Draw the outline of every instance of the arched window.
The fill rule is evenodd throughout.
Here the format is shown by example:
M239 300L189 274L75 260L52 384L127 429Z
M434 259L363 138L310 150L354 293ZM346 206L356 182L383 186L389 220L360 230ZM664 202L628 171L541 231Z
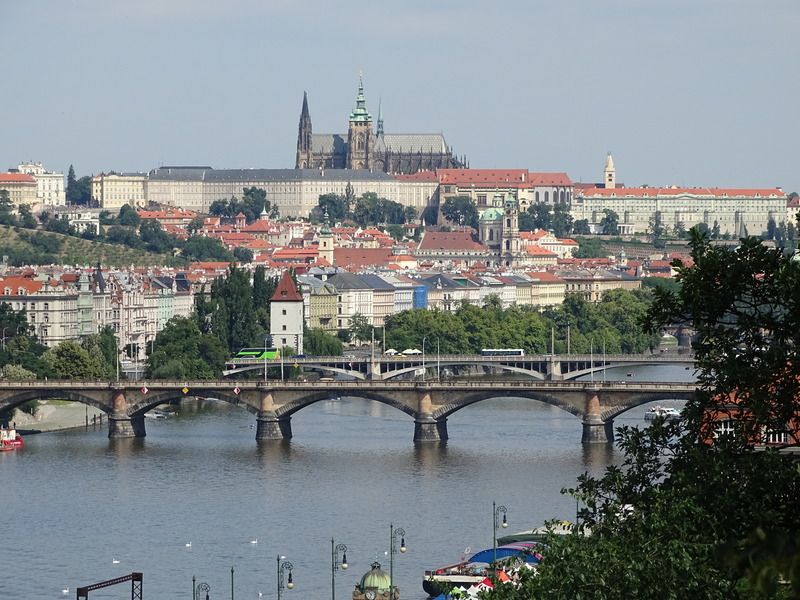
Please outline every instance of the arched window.
M491 241L493 240L493 233L494 233L493 229L489 229L489 234L488 238L490 242Z
M536 191L535 194L535 199L536 203L539 203L540 199L540 196L538 191Z
M545 203L549 203L549 191L545 191L544 194L544 199Z
M506 222L506 226L507 228L511 228L511 219L507 219Z
M565 202L565 192L566 191L562 190L560 192L560 200L562 203Z
M364 139L363 134L359 134L357 138L357 149L359 150L363 150L364 148Z

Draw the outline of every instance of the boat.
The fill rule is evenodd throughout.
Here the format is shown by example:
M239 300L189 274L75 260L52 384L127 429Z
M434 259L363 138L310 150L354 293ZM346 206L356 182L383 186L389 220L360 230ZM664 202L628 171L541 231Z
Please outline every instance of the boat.
M8 451L20 449L24 448L24 441L20 434L16 430L15 428L0 427L0 451Z
M644 417L645 420L650 421L658 418L662 418L668 421L673 420L680 420L680 412L677 408L657 406L648 409Z
M536 550L538 543L534 542L514 542L487 549L468 556L469 547L465 552L460 562L430 570L425 570L422 585L423 589L429 596L434 597L455 587L469 588L482 582L491 576L491 565L496 554L498 563L511 563L517 561L521 563L538 564L542 557Z
M538 527L530 530L522 531L497 538L497 544L511 544L517 542L534 542L543 543L548 534L556 534L565 535L573 532L574 524L567 520L549 522L548 525Z
M165 419L169 417L173 413L157 409L155 409L145 413L145 417L148 418L161 419Z

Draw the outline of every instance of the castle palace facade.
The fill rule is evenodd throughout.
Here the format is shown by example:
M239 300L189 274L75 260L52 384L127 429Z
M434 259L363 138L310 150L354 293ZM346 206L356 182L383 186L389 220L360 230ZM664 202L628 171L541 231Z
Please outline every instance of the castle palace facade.
M304 93L299 125L295 168L344 169L364 169L395 174L410 174L444 168L467 168L466 159L455 157L442 134L393 134L385 133L380 105L376 125L373 129L373 119L366 107L363 83L360 79L355 109L350 114L348 132L340 134L313 134L307 94Z

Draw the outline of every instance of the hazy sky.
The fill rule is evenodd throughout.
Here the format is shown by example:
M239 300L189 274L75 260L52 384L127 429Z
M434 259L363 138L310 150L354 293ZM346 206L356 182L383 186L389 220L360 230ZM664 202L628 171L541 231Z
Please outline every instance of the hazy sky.
M344 132L354 103L359 71L363 72L368 107L375 117L381 97L387 133L442 132L457 154L466 154L472 167L498 167L567 172L574 181L600 181L606 152L614 154L618 180L628 184L781 187L800 192L800 164L796 147L800 136L800 2L794 0L550 0L546 1L408 0L401 2L337 0L0 0L0 55L5 63L0 95L4 123L0 129L0 170L32 158L64 173L72 162L79 176L106 170L147 170L161 164L210 165L216 168L293 167L302 94L307 89L314 132Z

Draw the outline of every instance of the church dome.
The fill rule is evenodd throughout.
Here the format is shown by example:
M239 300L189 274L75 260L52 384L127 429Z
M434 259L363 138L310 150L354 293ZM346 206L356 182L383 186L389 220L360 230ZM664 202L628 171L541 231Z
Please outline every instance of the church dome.
M503 211L499 208L495 207L492 207L487 209L480 213L479 221L492 221L502 219L503 215Z
M380 592L384 592L390 590L390 578L388 574L380 569L381 565L377 562L373 562L371 566L372 568L362 577L358 588L362 591L370 589L374 589Z

